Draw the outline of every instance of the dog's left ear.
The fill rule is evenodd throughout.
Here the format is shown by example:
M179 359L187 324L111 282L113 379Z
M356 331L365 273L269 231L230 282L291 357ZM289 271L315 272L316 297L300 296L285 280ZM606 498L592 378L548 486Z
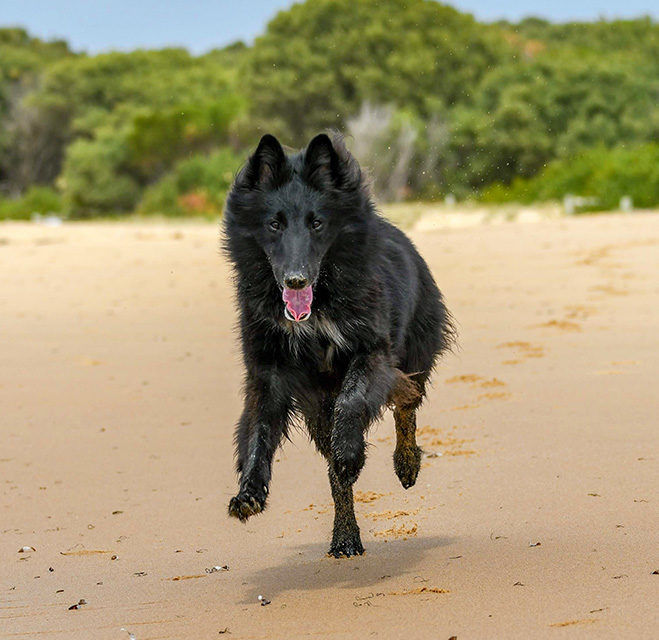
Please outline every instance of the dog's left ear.
M319 134L311 140L305 151L303 177L311 185L320 190L335 188L350 189L355 188L360 185L361 174L358 164L346 148L341 139L337 137L333 141L327 134Z

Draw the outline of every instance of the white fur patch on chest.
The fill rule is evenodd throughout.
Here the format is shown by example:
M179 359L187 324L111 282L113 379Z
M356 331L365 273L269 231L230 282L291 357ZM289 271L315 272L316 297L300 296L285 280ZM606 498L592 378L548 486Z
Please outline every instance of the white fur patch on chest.
M325 368L330 369L332 360L337 350L344 350L348 348L349 342L337 324L333 320L318 314L312 316L309 320L300 323L296 323L289 321L282 322L282 326L289 336L290 347L293 352L298 355L303 347L305 340L317 336L321 336L328 340L330 344L326 350L324 360Z
M339 328L337 324L330 319L322 316L316 319L316 328L317 332L324 336L339 349L347 349L348 345L348 342L344 335Z

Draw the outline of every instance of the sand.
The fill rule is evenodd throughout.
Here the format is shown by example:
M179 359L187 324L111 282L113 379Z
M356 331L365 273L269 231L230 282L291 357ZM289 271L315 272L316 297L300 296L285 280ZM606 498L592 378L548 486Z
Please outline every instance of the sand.
M24 224L0 224L0 516L0 638L63 639L250 638L507 638L656 638L659 588L658 486L659 426L659 213L587 217L415 232L413 238L429 262L459 323L461 348L442 362L419 418L420 440L427 452L417 486L405 492L392 471L393 427L390 414L370 433L370 457L357 485L361 498L356 507L367 553L361 558L337 560L326 557L331 526L331 502L324 466L302 433L277 454L268 511L244 525L225 514L234 490L232 431L240 410L241 372L229 270L218 251L216 228L209 224L68 224L55 228Z

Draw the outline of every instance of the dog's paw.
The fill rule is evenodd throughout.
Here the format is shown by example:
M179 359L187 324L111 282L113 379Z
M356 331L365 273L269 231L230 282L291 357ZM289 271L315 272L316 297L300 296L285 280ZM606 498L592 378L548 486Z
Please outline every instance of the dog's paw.
M361 541L359 533L340 540L333 540L328 555L336 558L357 556L364 554L364 548Z
M249 517L262 512L265 507L265 495L260 496L254 495L250 492L246 490L242 490L238 495L232 498L229 504L228 511L229 515L238 518L242 523L246 522Z
M416 482L420 467L422 455L422 451L418 446L412 447L408 447L395 450L393 458L394 462L394 469L404 489L412 487Z

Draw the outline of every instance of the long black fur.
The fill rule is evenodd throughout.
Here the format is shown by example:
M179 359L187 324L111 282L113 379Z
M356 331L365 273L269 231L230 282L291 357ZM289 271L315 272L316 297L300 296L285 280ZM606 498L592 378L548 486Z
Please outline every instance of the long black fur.
M408 237L377 214L361 169L339 138L320 134L301 152L287 155L275 138L267 134L237 176L226 204L224 246L234 269L245 372L245 404L236 432L237 469L240 475L239 493L230 501L229 514L243 520L265 509L274 455L295 416L303 418L312 441L328 463L330 484L335 504L335 521L330 553L336 556L362 554L363 549L353 507L352 486L365 463L367 429L388 405L394 409L397 438L393 467L405 489L415 484L422 454L415 441L415 413L423 398L426 383L439 355L450 347L454 335L450 316L428 268ZM285 318L281 290L292 274L313 285L312 313L308 320L298 323Z

